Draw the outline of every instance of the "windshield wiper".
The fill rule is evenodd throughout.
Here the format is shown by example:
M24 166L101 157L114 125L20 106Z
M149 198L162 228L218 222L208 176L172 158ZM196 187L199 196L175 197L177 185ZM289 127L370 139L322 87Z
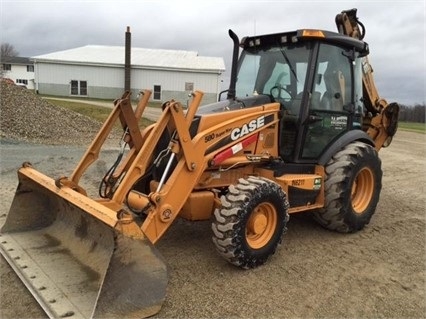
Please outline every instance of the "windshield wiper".
M289 66L289 67L297 82L298 82L297 76L295 71L291 63L284 50L284 47L281 47L280 53L281 52L285 60Z

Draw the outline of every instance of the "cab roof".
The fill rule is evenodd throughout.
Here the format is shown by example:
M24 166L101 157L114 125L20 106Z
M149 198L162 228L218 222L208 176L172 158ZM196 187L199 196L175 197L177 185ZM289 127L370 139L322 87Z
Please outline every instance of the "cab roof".
M295 44L296 43L310 41L320 41L346 47L353 48L357 51L364 54L368 54L369 50L368 45L366 42L335 32L315 29L299 29L299 30L287 32L254 36L245 37L241 40L240 45L243 49L249 49L259 47L267 47L279 45Z

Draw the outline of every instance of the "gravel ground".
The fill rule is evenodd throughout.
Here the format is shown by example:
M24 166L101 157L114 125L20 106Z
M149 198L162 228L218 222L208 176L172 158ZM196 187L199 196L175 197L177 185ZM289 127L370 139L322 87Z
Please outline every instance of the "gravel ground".
M309 214L292 215L282 245L268 263L254 270L244 271L230 265L216 253L211 238L210 222L189 222L178 219L156 246L167 261L170 279L165 303L157 318L426 318L426 265L425 261L426 243L426 193L425 189L426 155L425 134L397 132L393 145L380 151L383 164L383 187L379 204L370 224L363 230L354 234L341 234L325 230L313 221ZM9 167L1 171L1 183L0 224L4 219L17 184L15 171L24 155L34 157L34 166L49 176L67 175L78 160L83 149L66 146L28 146L26 155L16 145L1 146L3 165ZM4 260L0 258L1 291L0 318L45 318L46 316ZM59 141L55 134L60 134L67 143L75 142L60 130L54 134L43 135L53 137L53 142ZM3 89L2 85L2 136L12 138L3 131L3 124L11 120L3 118ZM14 133L22 140L33 140L19 130ZM77 128L76 134L83 138L90 133ZM89 173L89 182L96 180L95 171ZM27 123L21 126L22 131L28 130ZM102 163L98 167L108 167L108 163ZM38 136L35 142L40 142L42 137ZM48 120L44 125L52 125Z
M341 234L325 230L312 220L309 214L292 215L282 245L268 263L254 270L244 271L230 265L217 254L211 239L210 222L188 222L178 219L156 246L167 262L170 277L165 304L156 318L392 318L426 318L426 266L425 262L426 242L426 184L426 143L424 134L401 132L397 134L392 146L379 152L383 162L383 187L379 204L370 224L363 230L354 234ZM44 313L4 260L0 258L1 291L0 298L0 318L47 318ZM17 145L11 145L6 153L20 163L32 156L35 167L50 176L66 175L79 159L82 149L66 146L26 146L26 153L20 151ZM10 169L2 173L0 178L2 194L0 217L1 225L17 184L15 170L19 164L10 164ZM93 180L96 175L92 172L89 177Z
M38 143L62 145L66 144L75 145L86 145L98 131L101 126L101 123L90 118L54 105L42 99L31 91L0 80L0 138Z

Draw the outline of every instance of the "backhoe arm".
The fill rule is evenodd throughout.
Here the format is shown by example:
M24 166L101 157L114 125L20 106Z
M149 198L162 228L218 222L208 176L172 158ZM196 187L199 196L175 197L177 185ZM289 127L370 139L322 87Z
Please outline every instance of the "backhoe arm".
M396 103L389 103L384 99L380 97L373 77L373 70L368 60L368 57L364 57L362 64L363 70L363 80L364 104L368 113L364 116L363 123L364 129L374 141L377 149L388 146L391 142L392 138L396 132L399 112L399 105ZM342 11L342 12L336 16L336 24L339 33L361 40L363 40L365 33L365 27L358 19L356 15L357 9Z

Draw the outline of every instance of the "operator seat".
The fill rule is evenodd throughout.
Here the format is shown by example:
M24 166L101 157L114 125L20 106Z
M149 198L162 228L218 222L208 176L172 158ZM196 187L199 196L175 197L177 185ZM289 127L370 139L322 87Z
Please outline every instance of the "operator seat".
M343 110L343 103L345 95L345 80L343 74L333 62L334 61L330 61L324 74L324 79L326 90L323 95L321 99L320 105L320 109L324 110L341 111Z

